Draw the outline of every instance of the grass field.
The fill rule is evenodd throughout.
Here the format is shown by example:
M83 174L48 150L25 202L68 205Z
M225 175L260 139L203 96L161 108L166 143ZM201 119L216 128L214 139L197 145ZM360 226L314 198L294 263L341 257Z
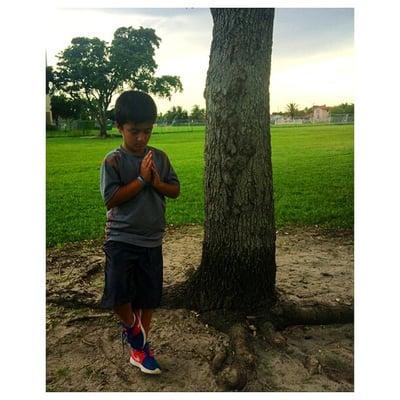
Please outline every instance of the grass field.
M291 225L317 225L329 228L353 228L353 125L326 125L324 126L290 127L272 127L272 153L276 223L278 228ZM68 242L102 237L104 232L105 210L99 191L99 169L104 155L122 142L120 138L103 140L90 138L47 138L47 245L52 246ZM202 223L204 219L203 176L203 157L204 131L153 134L150 144L167 152L181 181L181 196L176 200L167 200L167 222L173 224Z

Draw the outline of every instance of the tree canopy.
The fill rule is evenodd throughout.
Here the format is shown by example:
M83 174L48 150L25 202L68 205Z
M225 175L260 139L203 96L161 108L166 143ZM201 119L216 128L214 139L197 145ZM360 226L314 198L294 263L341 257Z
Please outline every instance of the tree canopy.
M198 105L194 105L190 113L186 110L179 106L174 106L169 110L163 114L159 112L158 119L161 121L168 122L166 123L170 124L174 122L192 121L204 121L206 113L204 108L202 108Z
M347 103L343 103L341 104L330 108L331 115L332 114L354 114L354 105L353 103L349 104Z
M163 114L161 118L165 121L170 124L171 123L179 121L187 121L188 119L188 112L185 110L180 106L173 106L173 107L164 114Z
M56 121L60 118L69 119L86 119L88 116L88 110L87 105L85 101L81 99L74 99L68 98L62 94L60 95L55 95L51 97L51 108L53 117Z
M192 108L190 116L191 119L194 120L200 121L204 120L206 115L205 110L204 108L200 108L198 105L194 105Z
M99 123L101 136L106 136L106 129L107 111L114 94L127 88L140 90L163 97L170 98L173 91L182 91L182 85L179 76L155 76L157 65L154 58L155 49L159 47L161 40L156 34L154 29L141 27L137 29L130 27L120 27L115 32L110 46L104 41L96 38L77 37L71 40L71 45L61 52L58 56L57 68L54 72L54 82L57 90L72 99L84 100L92 116Z

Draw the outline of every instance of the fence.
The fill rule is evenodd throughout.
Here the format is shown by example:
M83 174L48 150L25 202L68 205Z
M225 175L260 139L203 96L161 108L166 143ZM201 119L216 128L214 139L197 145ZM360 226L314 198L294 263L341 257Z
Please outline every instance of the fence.
M333 114L331 115L330 116L330 123L339 124L343 124L350 123L348 124L354 123L354 114Z
M99 132L99 127L94 121L82 120L59 120L57 126L46 130L46 137L74 137L97 136ZM159 120L154 124L153 133L158 134L182 132L199 132L204 131L205 125L205 120L181 120L167 121ZM314 120L310 118L296 118L292 119L287 117L275 118L271 117L271 125L277 126L313 124L350 124L354 123L354 114L333 114L326 120ZM115 135L119 135L118 131L114 126L111 120L106 127L109 132Z
M174 121L157 120L157 121L153 129L153 133L161 133L184 132L189 132L200 131L204 130L205 120L172 120Z
M310 117L298 118L294 118L283 116L271 116L271 125L292 125L315 124L350 124L354 123L354 114L333 114L324 119L314 119Z
M90 136L94 136L98 134L99 130L99 126L95 121L89 120L78 120L62 119L58 119L57 124L46 129L46 137L73 137ZM107 125L107 130L112 130L113 126L113 122L108 120Z

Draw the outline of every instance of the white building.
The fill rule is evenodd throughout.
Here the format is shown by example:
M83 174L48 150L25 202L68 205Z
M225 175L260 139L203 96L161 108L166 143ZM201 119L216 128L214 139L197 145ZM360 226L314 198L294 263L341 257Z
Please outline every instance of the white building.
M323 106L313 106L313 114L312 118L313 122L329 122L330 120L330 115L329 108L325 105L321 105Z

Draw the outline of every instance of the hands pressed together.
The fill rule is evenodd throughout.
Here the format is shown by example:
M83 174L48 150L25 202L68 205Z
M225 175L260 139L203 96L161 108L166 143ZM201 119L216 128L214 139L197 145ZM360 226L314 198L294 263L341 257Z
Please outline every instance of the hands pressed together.
M153 159L153 152L149 151L142 160L140 170L140 174L144 179L147 183L151 183L153 187L157 188L160 184L161 182L158 170Z
M179 184L174 184L163 182L160 177L159 172L153 159L153 152L149 151L143 159L141 165L140 170L140 174L147 183L151 183L151 184L155 190L165 196L172 198L177 198L180 193L180 188Z
M150 150L143 159L140 168L140 175L142 176L146 183L150 183L159 193L171 198L178 198L180 191L180 185L170 184L161 181L158 169L157 168L153 159L153 154ZM141 190L136 183L132 187L133 180L132 182L119 188L112 198L107 204L107 209L109 209L119 205L133 197Z

